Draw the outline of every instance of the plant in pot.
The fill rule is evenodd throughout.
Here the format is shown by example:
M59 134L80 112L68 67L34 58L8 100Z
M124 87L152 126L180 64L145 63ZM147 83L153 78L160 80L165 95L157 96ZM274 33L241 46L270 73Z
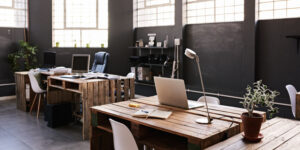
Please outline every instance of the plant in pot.
M38 50L36 46L32 46L27 42L23 41L19 41L19 49L16 51L8 55L8 60L11 65L13 71L27 71L29 70L37 67L37 52Z
M273 115L273 114L278 112L278 108L274 107L273 105L274 100L279 94L279 92L270 90L267 86L263 84L261 80L254 83L253 82L253 87L249 86L247 86L246 91L247 91L245 95L244 96L244 101L240 103L242 103L244 107L248 112L243 113L241 117L242 119L244 131L244 136L245 140L255 142L261 140L264 136L260 134L260 130L263 120L263 116L259 114L254 112L254 109L260 107L266 107L268 110L271 119Z

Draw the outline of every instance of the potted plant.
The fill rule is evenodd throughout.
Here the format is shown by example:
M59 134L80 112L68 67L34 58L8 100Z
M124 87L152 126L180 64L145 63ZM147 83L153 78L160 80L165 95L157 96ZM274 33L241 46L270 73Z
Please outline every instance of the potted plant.
M19 50L16 51L8 55L8 60L12 67L13 72L18 71L27 71L38 66L37 63L37 47L33 46L32 46L27 42L23 41L19 41Z
M273 115L273 114L278 112L278 108L274 107L273 105L274 100L279 94L279 92L270 90L266 85L262 84L261 80L254 83L253 82L253 87L249 86L247 86L246 91L247 91L245 95L244 96L244 101L240 103L242 103L244 107L248 112L243 113L241 117L242 119L244 131L244 138L249 141L258 141L264 137L260 133L260 131L261 125L263 121L263 116L257 113L254 113L254 109L260 107L264 107L268 108L268 111L270 115L270 119Z

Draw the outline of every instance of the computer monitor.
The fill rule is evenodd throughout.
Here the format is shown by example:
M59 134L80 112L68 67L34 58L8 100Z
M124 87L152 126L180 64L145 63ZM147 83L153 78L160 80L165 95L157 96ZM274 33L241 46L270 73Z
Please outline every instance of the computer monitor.
M55 67L56 63L56 52L44 52L44 60L43 67L47 68L51 68Z
M85 73L89 72L90 60L90 55L88 54L73 54L72 59L72 73Z

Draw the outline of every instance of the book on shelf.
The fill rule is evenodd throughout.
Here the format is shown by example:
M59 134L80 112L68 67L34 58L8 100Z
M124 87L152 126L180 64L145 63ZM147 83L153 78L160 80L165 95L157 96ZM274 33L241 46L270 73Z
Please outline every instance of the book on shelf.
M172 111L154 110L156 109L141 109L131 115L134 117L145 118L152 118L165 119L169 118L169 117L172 113Z

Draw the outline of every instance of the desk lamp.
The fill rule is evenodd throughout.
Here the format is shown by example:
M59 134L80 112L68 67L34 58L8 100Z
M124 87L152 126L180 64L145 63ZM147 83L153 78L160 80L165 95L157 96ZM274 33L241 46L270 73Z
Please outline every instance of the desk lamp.
M207 119L201 118L196 120L197 123L204 124L211 124L212 118L211 120L210 116L207 103L205 90L203 82L201 70L200 65L199 58L196 53L192 50L188 48L186 48L185 53L186 56L191 59L195 59L196 63L197 63L200 79L203 92L205 103L207 111Z

